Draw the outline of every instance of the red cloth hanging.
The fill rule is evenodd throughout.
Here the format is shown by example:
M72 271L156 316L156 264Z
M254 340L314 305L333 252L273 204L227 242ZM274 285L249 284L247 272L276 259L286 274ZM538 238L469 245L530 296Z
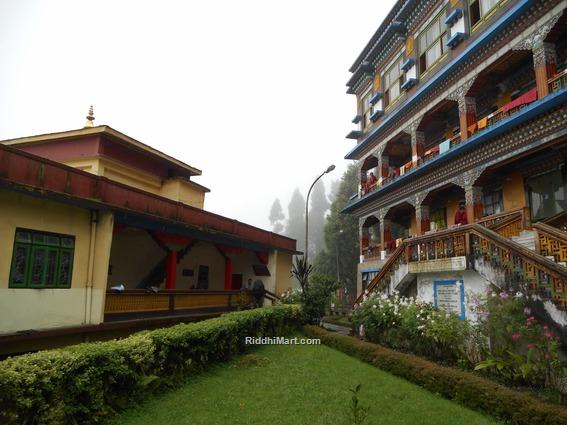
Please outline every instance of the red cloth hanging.
M537 100L537 88L533 88L516 99L510 102L502 107L502 112L506 113L511 110L522 105L531 103Z

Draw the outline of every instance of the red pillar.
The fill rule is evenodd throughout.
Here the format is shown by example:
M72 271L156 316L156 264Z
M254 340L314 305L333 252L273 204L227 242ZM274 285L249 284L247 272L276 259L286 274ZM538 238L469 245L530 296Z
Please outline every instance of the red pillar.
M166 282L165 289L175 289L176 285L176 279L177 257L177 251L173 250L169 250L166 259Z
M227 290L231 290L232 288L232 278L233 268L232 261L228 256L225 260L225 268L224 285L224 289Z
M541 99L549 94L548 80L555 75L557 71L555 45L551 43L539 43L533 50L534 65L538 98Z

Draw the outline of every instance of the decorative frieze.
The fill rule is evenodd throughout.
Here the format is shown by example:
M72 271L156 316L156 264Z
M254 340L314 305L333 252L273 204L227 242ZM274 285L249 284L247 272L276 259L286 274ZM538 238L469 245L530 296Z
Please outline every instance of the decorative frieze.
M561 12L555 14L547 21L542 25L536 26L534 31L511 49L515 50L532 50L543 43L548 34L553 28L560 18L564 12L564 10L559 11Z

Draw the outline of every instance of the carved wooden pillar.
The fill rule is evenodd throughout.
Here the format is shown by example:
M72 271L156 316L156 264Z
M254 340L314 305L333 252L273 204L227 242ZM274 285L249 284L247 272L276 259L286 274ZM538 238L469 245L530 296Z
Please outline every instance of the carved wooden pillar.
M472 223L481 218L482 218L483 214L482 192L482 188L478 186L467 185L465 188L465 197L466 203L467 219L469 223Z
M416 219L417 235L421 235L430 230L429 205L416 205L415 208Z
M392 239L391 228L391 223L390 219L382 218L380 221L380 236L382 244L382 250L383 254L382 256L384 257L387 250L386 247L387 249L388 241L389 243Z
M416 126L412 126L411 139L412 157L412 161L413 167L417 167L422 159L424 155L425 135L423 131L418 131Z
M533 57L537 90L538 98L541 99L549 94L548 80L556 74L557 70L557 64L555 45L551 43L539 42L533 46Z
M476 110L476 99L473 97L464 96L458 99L460 126L461 140L465 140L470 136L468 128L472 125L476 123L477 119Z
M389 174L389 157L386 155L380 155L378 158L378 166L379 174L377 175L378 181L378 185L381 186L387 178Z
M364 226L364 220L360 218L359 225L359 229L360 251L360 255L364 255L369 245L369 228Z

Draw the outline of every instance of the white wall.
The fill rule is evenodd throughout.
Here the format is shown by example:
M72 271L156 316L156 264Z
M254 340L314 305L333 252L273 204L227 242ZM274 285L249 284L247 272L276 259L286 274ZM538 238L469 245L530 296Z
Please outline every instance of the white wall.
M434 303L434 287L433 282L436 280L447 280L451 279L463 281L465 295L465 317L470 320L476 321L476 316L472 310L472 304L470 298L470 294L484 294L490 283L483 277L479 275L476 271L468 270L457 272L442 272L417 274L417 291L418 297L427 302Z

